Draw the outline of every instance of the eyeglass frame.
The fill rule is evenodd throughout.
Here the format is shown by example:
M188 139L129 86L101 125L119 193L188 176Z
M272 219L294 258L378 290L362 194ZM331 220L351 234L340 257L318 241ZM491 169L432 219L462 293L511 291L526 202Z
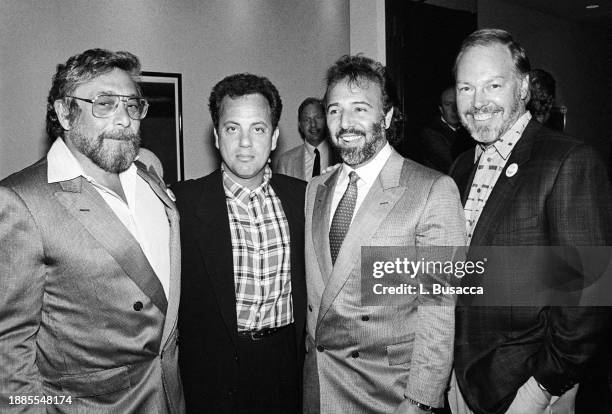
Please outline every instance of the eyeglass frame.
M114 115L117 111L121 102L123 102L126 108L126 112L131 120L141 120L145 118L148 111L149 105L147 99L141 96L128 95L112 94L102 93L96 95L91 99L82 98L74 96L66 95L62 98L70 98L86 102L92 104L92 115L97 118L101 119L108 118ZM119 102L111 113L106 116L99 116L94 113L94 103L100 96L106 96L119 97ZM136 99L143 100L144 102L143 110L141 112L144 114L139 118L133 118L130 113L127 109L127 103L128 99Z

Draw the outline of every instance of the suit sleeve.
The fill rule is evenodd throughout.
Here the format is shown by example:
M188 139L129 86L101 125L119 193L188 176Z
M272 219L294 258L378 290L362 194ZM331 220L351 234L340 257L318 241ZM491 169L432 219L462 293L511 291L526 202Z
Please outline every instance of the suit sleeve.
M612 244L612 217L610 213L612 206L610 186L605 167L593 149L586 146L579 146L572 151L563 162L559 170L552 190L546 202L546 213L549 224L549 232L552 245L571 246L608 246ZM548 310L548 337L538 355L535 379L554 395L559 395L580 381L607 335L610 327L610 312L607 308L589 307L553 307Z
M45 412L44 405L10 405L9 396L43 396L40 376L36 363L36 336L41 320L45 273L42 249L42 240L32 216L19 196L11 189L0 186L0 413L29 412Z
M417 323L409 380L405 392L406 396L421 403L435 407L442 407L443 398L452 366L455 325L454 307L455 295L422 295L419 299L421 303L418 308ZM464 246L466 241L465 236L465 219L457 188L450 177L440 175L433 184L428 196L424 212L417 226L417 246ZM448 248L445 252L452 252ZM454 257L450 254L449 260Z

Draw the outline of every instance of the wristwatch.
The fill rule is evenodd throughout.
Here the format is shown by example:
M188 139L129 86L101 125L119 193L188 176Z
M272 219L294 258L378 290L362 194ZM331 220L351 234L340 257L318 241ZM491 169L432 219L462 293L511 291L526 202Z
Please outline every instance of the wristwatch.
M423 404L408 397L405 398L412 404L416 406L420 409L429 412L433 412L434 408L435 407L433 407Z

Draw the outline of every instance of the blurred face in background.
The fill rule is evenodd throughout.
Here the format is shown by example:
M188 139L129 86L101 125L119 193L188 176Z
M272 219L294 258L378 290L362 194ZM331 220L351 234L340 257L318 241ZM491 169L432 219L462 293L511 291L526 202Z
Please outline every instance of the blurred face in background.
M441 95L441 99L439 108L442 116L445 121L450 125L455 128L459 126L460 120L457 111L456 92L454 88L447 88Z
M304 107L299 117L299 126L298 126L300 133L305 140L307 142L311 145L316 147L325 139L326 127L326 121L324 112L322 106L314 103Z

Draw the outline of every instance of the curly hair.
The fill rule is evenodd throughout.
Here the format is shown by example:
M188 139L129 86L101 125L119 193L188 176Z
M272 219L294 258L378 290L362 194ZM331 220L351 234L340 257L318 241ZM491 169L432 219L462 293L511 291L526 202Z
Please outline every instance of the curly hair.
M59 121L54 108L54 102L72 94L78 86L99 76L110 72L116 68L126 71L134 80L139 94L140 90L136 80L141 70L140 62L136 56L126 51L113 52L105 49L89 49L82 53L70 57L65 64L58 64L56 72L52 79L52 85L47 98L46 131L50 140L64 136L64 130ZM69 102L69 118L71 122L78 117L80 110L74 99Z
M218 129L220 108L223 98L227 96L233 99L239 97L252 94L260 94L265 97L269 104L271 112L271 121L273 129L277 127L282 111L282 101L276 87L265 77L255 75L247 73L229 75L215 85L212 90L209 99L209 108L215 129Z
M327 105L329 90L338 83L345 80L351 85L359 86L361 82L365 81L374 83L380 87L382 100L383 111L386 113L393 108L393 114L391 123L386 133L386 138L390 143L395 144L401 139L399 131L401 126L402 116L401 112L397 104L398 100L395 86L386 69L381 63L360 54L356 55L344 55L329 68L326 76L327 86L324 100Z

